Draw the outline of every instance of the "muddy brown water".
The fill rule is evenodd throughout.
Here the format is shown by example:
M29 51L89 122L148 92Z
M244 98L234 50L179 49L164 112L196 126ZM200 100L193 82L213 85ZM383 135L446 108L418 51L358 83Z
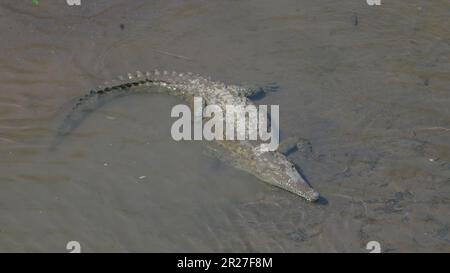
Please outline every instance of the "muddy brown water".
M20 1L4 0L0 7L0 252L66 252L67 241L79 241L84 252L172 251L335 252L365 252L368 241L379 241L383 252L450 251L450 34L448 1L382 1L382 6L370 7L363 1L136 1L82 1L81 7L69 6L63 1ZM284 136L298 135L311 140L313 150L311 154L295 153L289 156L303 171L312 184L327 200L326 204L311 204L294 195L272 187L211 157L201 142L174 142L170 136L170 108L181 101L164 95L131 96L115 100L95 112L54 151L47 148L64 114L71 108L73 100L104 81L128 72L155 68L198 73L226 83L241 84L263 84L276 82L280 89L261 98L257 104L280 104L280 124Z

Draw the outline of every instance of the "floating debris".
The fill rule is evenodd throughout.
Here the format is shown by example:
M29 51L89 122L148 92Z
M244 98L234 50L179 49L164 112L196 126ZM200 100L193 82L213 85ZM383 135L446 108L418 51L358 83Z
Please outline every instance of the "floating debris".
M353 21L353 25L356 26L359 24L359 20L357 15L355 13L352 17Z

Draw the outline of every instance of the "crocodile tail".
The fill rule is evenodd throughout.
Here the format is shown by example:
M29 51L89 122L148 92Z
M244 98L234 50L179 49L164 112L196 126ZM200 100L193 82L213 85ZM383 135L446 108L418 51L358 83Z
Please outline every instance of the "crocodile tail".
M125 76L119 76L118 79L107 82L79 98L68 114L65 117L61 125L57 129L55 142L50 146L55 147L62 142L63 138L73 132L90 114L110 101L116 98L133 94L162 92L177 96L187 97L196 96L204 96L203 92L206 92L212 88L223 88L224 84L212 81L197 74L189 73L182 73L154 70L155 71L143 73L139 71L133 73L129 73Z
M51 146L55 147L62 142L63 137L74 131L90 114L110 101L116 98L132 94L142 93L163 92L171 93L175 95L183 94L188 91L184 87L196 77L191 74L181 74L173 72L162 71L154 70L156 71L143 73L139 71L133 73L129 73L125 76L119 76L118 79L107 82L79 98L56 131L56 138ZM200 80L204 79L200 77L196 78Z

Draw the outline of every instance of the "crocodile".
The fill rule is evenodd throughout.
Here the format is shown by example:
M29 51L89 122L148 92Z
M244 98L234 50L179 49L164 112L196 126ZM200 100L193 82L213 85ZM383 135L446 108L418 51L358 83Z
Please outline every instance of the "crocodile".
M134 73L128 73L126 77L120 76L118 80L108 82L80 98L73 107L71 112L67 114L62 125L58 130L57 135L61 137L71 133L90 113L113 98L129 94L144 93L167 93L181 98L191 103L194 97L201 97L206 105L218 105L224 110L226 105L246 105L253 104L249 98L260 92L262 88L252 88L235 85L226 85L192 73L180 73L154 70L156 71L143 73L138 71ZM259 142L247 140L216 140L216 153L221 159L229 162L235 167L251 174L265 182L293 193L313 202L319 200L319 193L313 189L293 164L282 151L261 151ZM279 145L285 150L292 150L291 146L297 144L291 140L287 147L283 142Z

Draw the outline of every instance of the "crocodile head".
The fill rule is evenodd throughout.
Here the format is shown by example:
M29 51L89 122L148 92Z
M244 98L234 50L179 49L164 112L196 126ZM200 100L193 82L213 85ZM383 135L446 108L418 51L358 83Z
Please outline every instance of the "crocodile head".
M258 156L255 165L256 163L257 174L255 173L259 178L271 184L289 191L302 197L309 201L313 202L319 199L319 193L312 188L303 178L293 164L287 160L285 156L277 152L266 152Z

